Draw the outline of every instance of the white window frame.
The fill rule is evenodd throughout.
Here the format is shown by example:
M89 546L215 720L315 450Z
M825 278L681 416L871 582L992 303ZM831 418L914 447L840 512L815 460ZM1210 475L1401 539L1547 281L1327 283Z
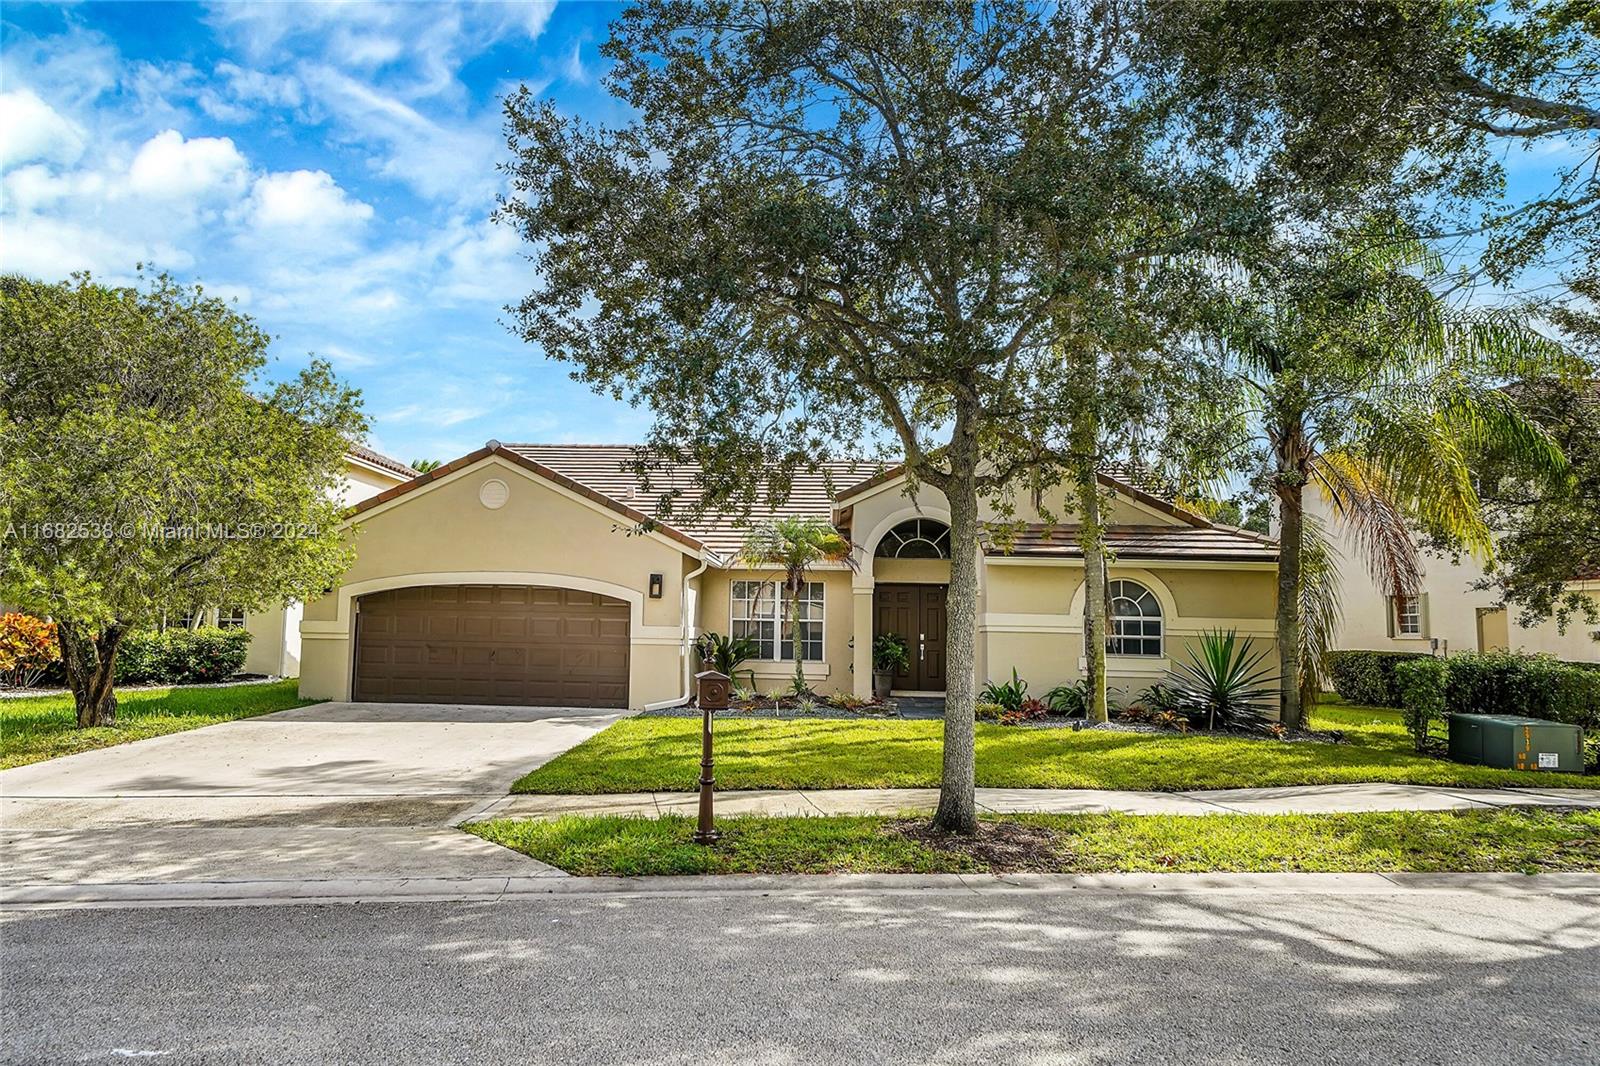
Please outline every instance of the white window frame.
M1419 639L1423 637L1422 601L1420 596L1391 596L1390 601L1391 616L1395 637L1405 639ZM1411 627L1407 628L1408 615L1411 620Z
M1106 641L1107 655L1120 658L1149 660L1165 658L1165 619L1160 600L1150 588L1138 581L1128 578L1116 578L1107 583L1107 598L1112 603L1107 616L1108 630ZM1114 601L1120 598L1134 602L1140 597L1118 596L1111 591L1119 585L1134 586L1155 604L1154 620L1158 628L1154 638L1157 650L1132 652L1115 650L1118 641L1138 641L1141 647L1152 638L1145 631L1146 624L1153 617L1142 613L1138 617L1140 631L1136 634L1122 634L1118 632L1119 617L1115 613ZM1132 620L1130 616L1122 616L1127 620Z
M223 608L217 608L216 625L220 628L245 628L247 620L247 612L241 607Z
M753 635L760 645L755 661L770 662L794 662L792 635L786 634L791 613L788 591L779 582L754 579L734 579L730 584L729 636ZM803 595L807 603L813 605L817 616L802 618L802 626L817 626L817 636L802 643L815 645L816 655L802 661L820 663L826 661L826 598L824 582L817 580L807 581ZM772 614L756 614L753 609L764 601L773 605Z

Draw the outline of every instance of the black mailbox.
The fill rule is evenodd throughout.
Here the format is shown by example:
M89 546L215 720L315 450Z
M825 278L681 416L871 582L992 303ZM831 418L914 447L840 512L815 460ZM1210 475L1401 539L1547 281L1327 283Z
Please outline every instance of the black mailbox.
M695 675L698 706L704 710L726 710L729 706L731 687L731 678L714 670L706 670Z

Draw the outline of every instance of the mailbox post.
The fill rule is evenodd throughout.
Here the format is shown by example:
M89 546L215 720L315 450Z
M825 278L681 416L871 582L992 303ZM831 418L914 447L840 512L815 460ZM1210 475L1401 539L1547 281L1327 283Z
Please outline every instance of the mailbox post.
M702 755L697 829L693 835L694 843L708 845L714 843L721 835L714 829L713 812L713 792L714 788L712 715L714 711L726 709L729 704L731 678L714 670L697 673L697 701L702 711Z

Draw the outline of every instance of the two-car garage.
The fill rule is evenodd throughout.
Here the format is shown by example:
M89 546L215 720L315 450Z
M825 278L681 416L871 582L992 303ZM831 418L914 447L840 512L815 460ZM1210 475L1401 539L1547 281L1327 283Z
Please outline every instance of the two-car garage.
M623 601L592 592L542 586L452 585L401 588L370 594L357 600L353 693L357 701L384 702L616 707L627 705L629 670L629 606Z

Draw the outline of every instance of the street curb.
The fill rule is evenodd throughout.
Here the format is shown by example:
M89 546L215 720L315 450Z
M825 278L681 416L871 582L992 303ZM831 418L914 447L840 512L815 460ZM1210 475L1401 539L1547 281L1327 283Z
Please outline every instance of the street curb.
M0 885L0 909L6 912L84 908L250 906L330 903L482 902L549 897L640 897L768 895L811 898L856 894L933 894L1030 895L1084 892L1139 895L1254 894L1384 895L1430 893L1487 896L1600 896L1600 873L1165 873L963 875L959 874L718 875L673 877L583 878L552 870L541 874L507 877L349 879L275 881Z

